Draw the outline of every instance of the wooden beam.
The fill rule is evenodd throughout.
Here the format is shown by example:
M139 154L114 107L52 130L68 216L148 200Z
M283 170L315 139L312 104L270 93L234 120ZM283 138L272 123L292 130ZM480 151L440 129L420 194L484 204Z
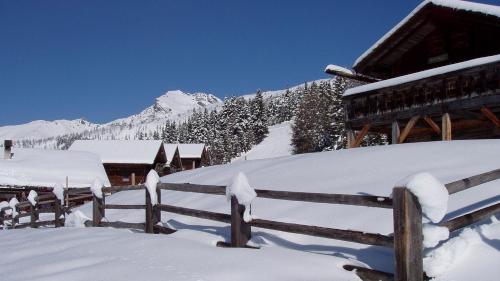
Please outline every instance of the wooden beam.
M347 147L350 148L351 148L354 143L355 139L355 135L353 130L352 129L348 129L346 133L347 135Z
M398 140L398 143L402 143L405 141L409 134L412 129L420 117L418 114L417 116L413 116L408 122L402 132Z
M485 117L489 119L490 121L494 123L496 127L500 127L500 121L496 115L490 110L486 107L484 105L481 109L481 111Z
M431 117L427 116L425 116L424 119L427 123L433 130L436 134L440 135L441 134L441 130L439 126L433 121Z
M448 113L444 113L442 117L442 140L444 141L448 141L452 140L452 128L450 114Z
M422 222L422 214L421 207L417 199L407 188L401 187L397 187L393 189L393 195L394 209L393 213L394 233L395 267L394 274L395 272L394 281L423 281L423 258L422 251L423 245Z
M354 142L350 147L351 148L355 148L360 146L361 142L368 132L371 125L369 124L365 124L362 129L356 136Z
M400 134L400 130L398 122L395 119L392 123L392 132L391 134L392 144L397 144L399 140Z

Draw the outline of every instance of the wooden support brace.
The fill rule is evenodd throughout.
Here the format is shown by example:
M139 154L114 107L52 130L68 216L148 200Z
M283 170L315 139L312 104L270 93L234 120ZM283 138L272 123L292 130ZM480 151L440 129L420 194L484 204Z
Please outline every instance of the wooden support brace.
M30 227L33 228L37 228L37 221L39 220L38 205L38 198L35 198L36 204L34 205L30 204Z
M357 134L353 143L350 147L350 148L354 148L359 147L363 139L366 135L368 132L371 126L370 124L365 124L367 125L364 125L361 131Z
M436 134L440 135L441 134L441 130L439 126L428 116L425 116L424 119L427 123L433 130Z
M419 120L420 116L414 116L409 120L398 139L398 143L403 143L406 139L413 128L418 120Z
M93 226L95 227L99 226L102 220L105 216L105 199L104 194L103 192L102 197L103 198L98 198L94 193L93 198Z
M450 115L449 113L445 113L442 117L442 140L444 141L448 141L452 140L452 128Z
M246 223L243 218L243 214L245 210L245 206L239 204L237 199L234 195L231 198L231 247L245 247L247 243L251 237L251 228L250 224Z
M483 106L481 109L481 111L485 117L489 119L490 121L494 123L496 127L500 127L500 121L496 115L490 110L486 107Z
M391 139L392 144L397 144L399 140L400 134L400 130L398 122L396 120L392 122L392 130Z
M422 214L421 207L416 197L407 189L403 187L397 187L393 189L393 212L394 234L395 266L395 281L423 281L423 257L422 252L423 246L422 223Z
M154 233L154 221L153 217L154 213L153 211L153 207L150 194L148 188L145 188L145 230L144 228L145 233Z

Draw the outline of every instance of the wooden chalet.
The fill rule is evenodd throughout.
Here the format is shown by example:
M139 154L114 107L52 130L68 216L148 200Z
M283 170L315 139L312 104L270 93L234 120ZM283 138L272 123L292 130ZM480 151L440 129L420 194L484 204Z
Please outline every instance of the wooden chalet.
M349 89L345 92L343 98L346 114L345 119L350 147L359 146L364 136L370 133L381 133L389 136L393 144L407 142L460 139L500 138L500 122L498 117L500 112L500 7L464 1L438 0L428 0L423 2L403 20L358 58L353 67L353 71L339 71L338 67L328 66L325 72L352 78L369 83L364 85Z
M163 172L165 175L173 173L180 171L182 171L182 162L180 156L179 150L177 144L169 144L165 143L164 146L165 151L167 159L166 165L165 168Z
M178 147L182 164L183 170L188 170L211 165L210 164L210 160L205 144L178 144Z
M156 170L160 176L163 176L167 162L166 153L162 141L150 140L76 140L68 150L92 152L99 155L104 166L105 170L110 182L114 186L132 185L144 183L148 172L152 169Z

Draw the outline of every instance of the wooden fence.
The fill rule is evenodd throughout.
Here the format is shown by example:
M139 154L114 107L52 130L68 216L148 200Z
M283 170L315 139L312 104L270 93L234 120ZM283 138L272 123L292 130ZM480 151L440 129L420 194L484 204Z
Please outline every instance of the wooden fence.
M53 225L57 227L63 226L65 221L65 215L71 212L71 208L75 206L80 205L84 202L92 200L93 196L89 188L73 188L64 190L64 200L60 200L52 193L53 187L31 187L23 192L38 190L41 194L34 198L35 204L33 205L30 201L26 199L16 204L14 209L12 206L0 208L0 226L6 229L30 227L35 228L42 226ZM54 220L40 221L39 219L41 213L54 213ZM2 190L6 193L14 191L14 194L23 189L19 187L10 187L8 191L7 189ZM20 223L20 219L25 217L30 217L29 222L24 222Z
M186 184L158 183L156 191L159 204L153 205L148 189L144 185L103 188L103 198L93 197L93 226L107 226L121 228L130 228L143 229L147 233L160 233L169 234L176 231L158 224L161 220L161 211L227 223L231 224L231 239L229 243L219 241L218 246L233 247L248 247L247 243L251 236L251 227L255 227L371 245L393 248L395 255L395 266L394 275L389 273L350 265L343 267L348 270L356 270L356 274L364 280L373 280L422 281L425 277L423 270L423 257L422 210L417 198L405 187L394 187L393 192L393 198L378 196L314 193L256 189L257 197L261 198L329 204L338 204L393 209L394 229L394 235L388 235L324 227L259 219L254 219L247 223L243 218L244 206L239 204L235 196L231 198L231 213L227 214L170 205L161 203L161 190L196 193L226 196L226 186ZM500 212L500 203L439 223L452 232L475 223ZM500 178L500 169L445 184L450 195ZM105 209L145 209L145 223L111 222L101 221L105 216ZM105 193L111 193L126 190L145 190L145 205L122 205L105 203Z

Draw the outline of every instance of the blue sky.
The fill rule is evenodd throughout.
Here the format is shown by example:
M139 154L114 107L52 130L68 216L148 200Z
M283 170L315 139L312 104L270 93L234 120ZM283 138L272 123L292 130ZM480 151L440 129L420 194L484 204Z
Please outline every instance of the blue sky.
M327 63L350 66L361 53L421 2L416 0L352 1L329 0L287 1L258 0L176 1L116 1L72 0L16 1L0 0L0 92L1 98L0 125L17 124L39 119L47 120L84 118L92 122L104 122L135 113L152 104L156 97L171 89L209 92L221 97L249 93L259 89L281 89L307 81L327 77L322 71Z

